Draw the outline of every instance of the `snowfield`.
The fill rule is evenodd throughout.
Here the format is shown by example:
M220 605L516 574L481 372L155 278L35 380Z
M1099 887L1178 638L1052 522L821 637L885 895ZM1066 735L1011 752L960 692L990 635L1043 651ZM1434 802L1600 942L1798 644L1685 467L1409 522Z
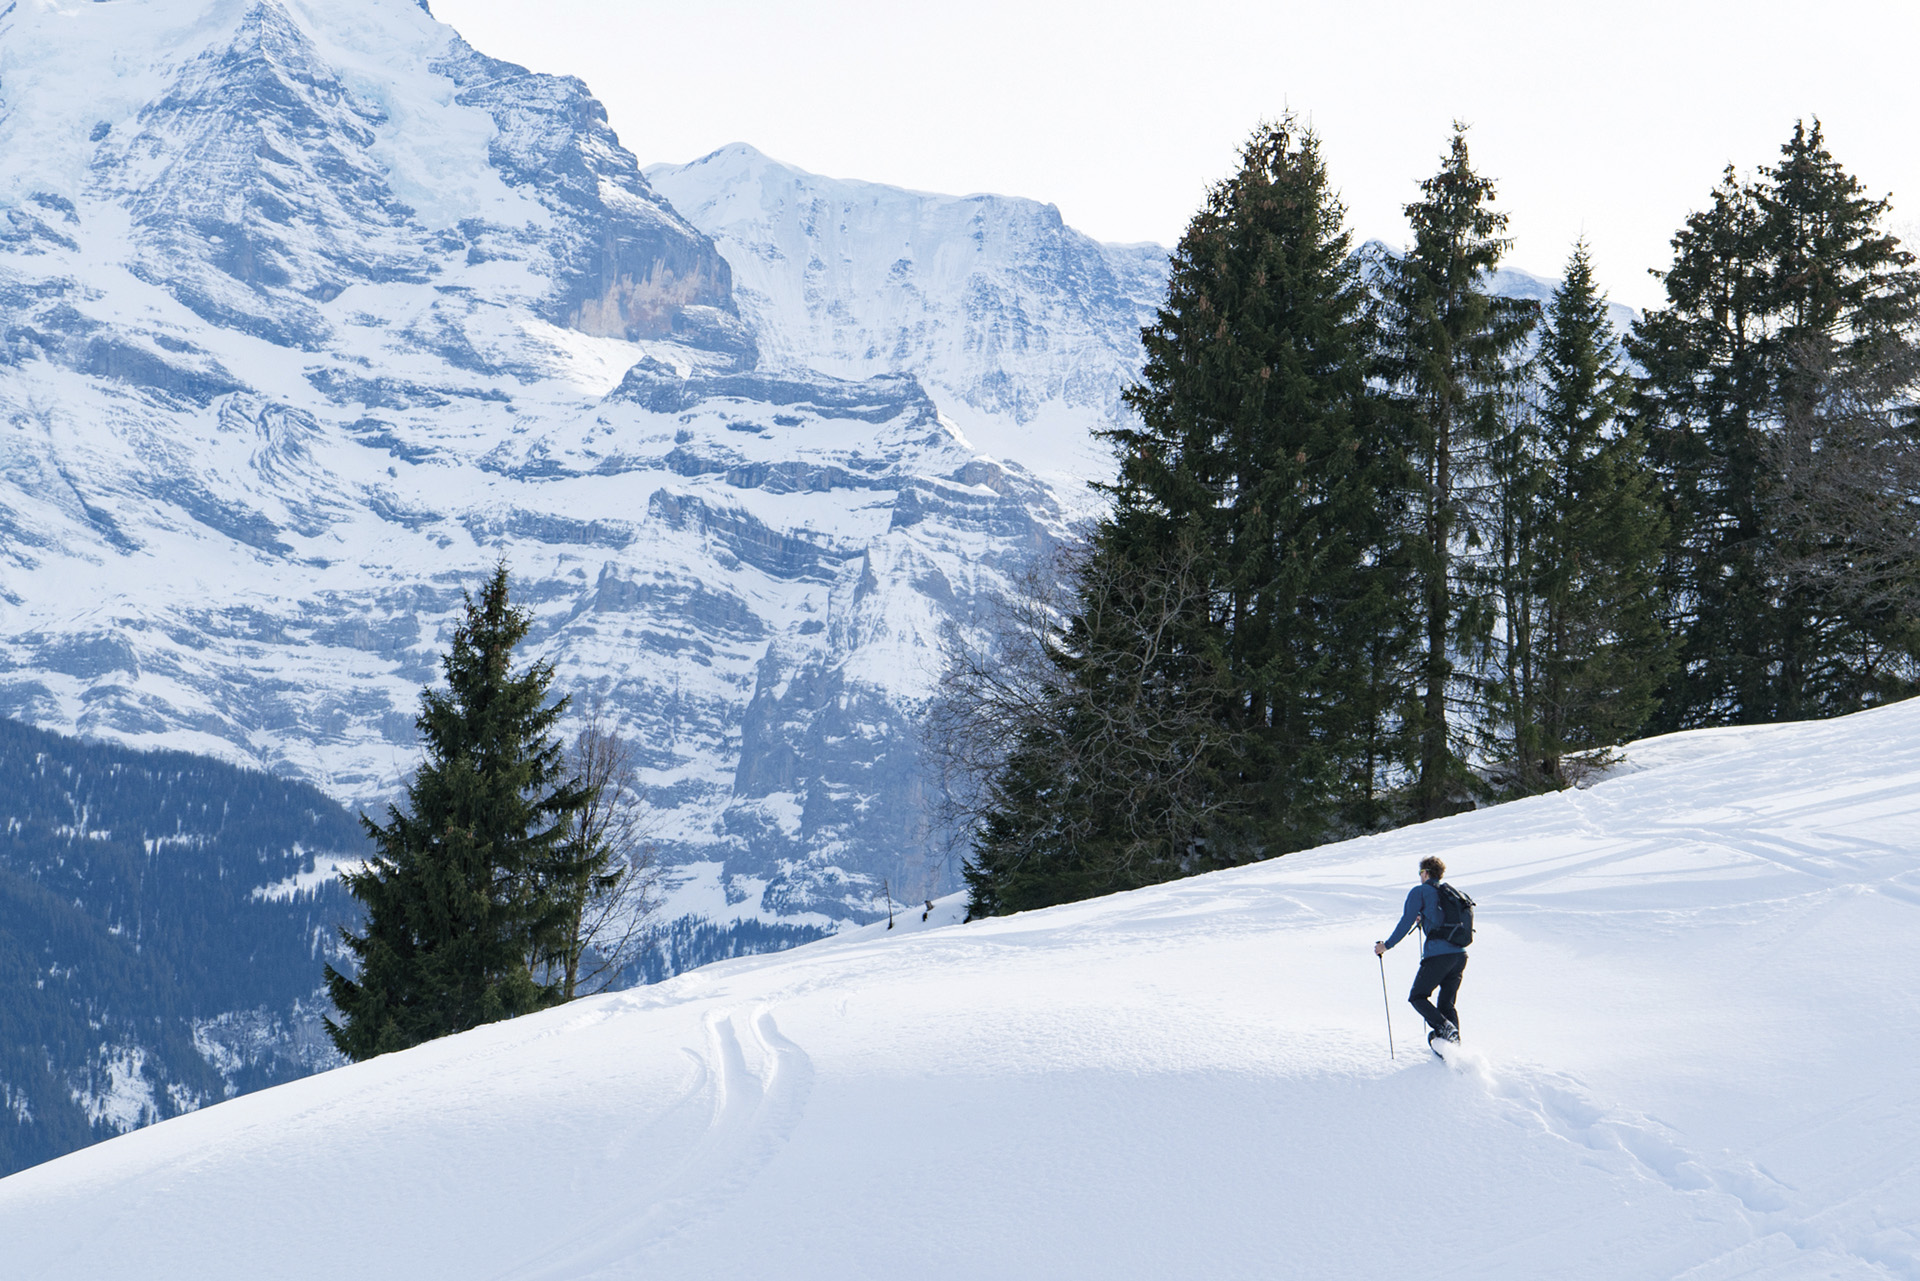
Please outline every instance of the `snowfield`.
M0 1231L7 1278L1142 1277L1866 1278L1920 1276L1920 1002L1920 700L1834 722L1682 735L1641 743L1597 785L1132 894L994 921L934 928L954 907L778 955L734 961L246 1096L116 1139L0 1181ZM1460 1071L1431 1059L1403 995L1416 959L1410 942L1387 955L1397 1058L1389 1058L1373 941L1391 928L1419 857L1438 852L1482 906L1460 1007L1472 1060Z

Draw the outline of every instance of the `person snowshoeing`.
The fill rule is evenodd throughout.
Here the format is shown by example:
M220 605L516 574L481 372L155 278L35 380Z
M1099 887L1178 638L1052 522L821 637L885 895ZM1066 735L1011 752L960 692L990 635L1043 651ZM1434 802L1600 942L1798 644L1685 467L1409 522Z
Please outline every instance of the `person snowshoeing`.
M1430 856L1420 862L1420 882L1408 894L1401 920L1388 938L1373 945L1377 957L1402 940L1417 921L1421 924L1425 940L1420 964L1408 1000L1430 1026L1429 1045L1439 1038L1457 1044L1460 1039L1458 1015L1455 1003L1467 959L1465 948L1440 936L1447 933L1439 888L1445 874L1443 860ZM1438 1007L1428 998L1437 986L1439 995Z

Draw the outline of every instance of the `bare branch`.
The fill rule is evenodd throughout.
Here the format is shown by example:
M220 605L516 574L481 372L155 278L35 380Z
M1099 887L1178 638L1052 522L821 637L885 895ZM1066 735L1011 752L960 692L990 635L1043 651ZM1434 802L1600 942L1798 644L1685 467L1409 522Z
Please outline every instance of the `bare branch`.
M1032 567L997 605L981 642L955 635L939 698L927 722L930 753L943 767L952 813L970 835L998 817L999 851L1016 859L1062 851L1099 851L1104 876L1116 884L1147 883L1188 869L1203 856L1207 833L1228 802L1210 771L1240 747L1221 710L1232 700L1223 662L1184 649L1213 606L1193 548L1182 548L1161 565L1135 567L1109 548L1096 555L1079 546ZM1050 781L1035 792L1036 770Z
M612 728L602 703L596 699L568 752L571 772L590 792L593 800L577 814L570 837L581 871L571 891L572 931L567 949L549 960L567 999L604 990L615 984L651 941L651 918L660 901L660 874L651 837L653 817L639 793L637 759L635 747Z
M1910 343L1889 339L1871 360L1809 344L1794 353L1808 392L1787 405L1779 429L1769 439L1771 460L1781 481L1775 511L1778 540L1776 568L1786 580L1809 585L1859 617L1880 617L1908 626L1920 619L1920 407L1920 352Z

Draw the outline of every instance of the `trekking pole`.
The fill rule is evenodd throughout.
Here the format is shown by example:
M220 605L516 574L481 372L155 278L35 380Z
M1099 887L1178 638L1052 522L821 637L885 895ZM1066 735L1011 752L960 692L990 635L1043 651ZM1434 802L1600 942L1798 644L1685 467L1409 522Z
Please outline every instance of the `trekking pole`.
M1383 1011L1386 1015L1390 1052L1390 1058L1398 1060L1395 1052L1391 1030L1390 1003L1384 971L1384 957L1376 955L1380 966L1383 995Z

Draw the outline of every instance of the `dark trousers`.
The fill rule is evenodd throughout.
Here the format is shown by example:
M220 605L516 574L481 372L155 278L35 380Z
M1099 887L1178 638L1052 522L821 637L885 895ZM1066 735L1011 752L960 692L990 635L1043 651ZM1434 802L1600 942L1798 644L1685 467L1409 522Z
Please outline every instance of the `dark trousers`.
M1408 1000L1434 1030L1440 1030L1445 1023L1452 1023L1457 1030L1459 1023L1455 1001L1463 976L1467 956L1464 952L1424 958L1416 974ZM1437 985L1439 994L1438 1007L1428 998Z

